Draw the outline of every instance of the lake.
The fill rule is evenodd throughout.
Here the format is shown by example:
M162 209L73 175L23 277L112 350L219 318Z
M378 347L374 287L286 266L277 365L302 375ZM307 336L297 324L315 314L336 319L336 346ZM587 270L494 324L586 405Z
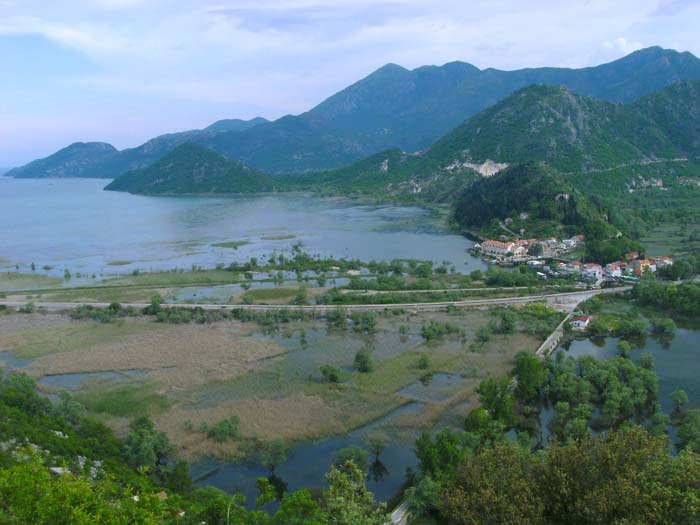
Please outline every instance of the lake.
M60 179L20 180L0 177L0 222L3 226L0 242L0 267L14 267L17 263L24 272L34 262L38 268L51 265L50 275L62 276L66 267L74 274L101 275L128 273L137 268L143 271L189 268L193 265L212 267L218 263L228 263L287 249L295 242L302 242L306 252L328 256L383 260L398 258L431 260L437 263L448 261L462 272L484 268L484 263L465 252L473 243L464 237L445 231L444 220L438 213L415 207L387 205L369 205L350 200L327 199L296 194L219 197L153 197L101 191L108 181L96 179ZM245 240L249 243L236 249L217 247L213 244Z

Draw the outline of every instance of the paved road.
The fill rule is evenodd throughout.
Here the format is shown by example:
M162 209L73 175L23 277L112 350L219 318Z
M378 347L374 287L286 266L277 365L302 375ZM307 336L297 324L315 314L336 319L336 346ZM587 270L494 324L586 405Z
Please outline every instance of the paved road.
M480 306L507 305L541 301L545 300L554 306L563 306L568 309L593 296L606 293L616 293L628 290L632 287L622 287L609 289L591 290L501 298L435 302L425 303L402 303L363 305L345 305L341 307L348 311L379 311L387 309L404 309L426 311L439 310L452 306ZM238 310L261 311L273 311L285 309L309 311L321 313L337 309L339 305L244 305L201 304L163 303L162 307L178 307L193 308L198 307L205 310L214 310L227 311ZM50 311L68 310L80 305L86 305L98 308L106 308L111 303L97 302L56 302L34 301L35 307ZM14 301L0 300L0 305L15 308L19 308L31 301ZM149 303L120 303L125 307L144 308Z

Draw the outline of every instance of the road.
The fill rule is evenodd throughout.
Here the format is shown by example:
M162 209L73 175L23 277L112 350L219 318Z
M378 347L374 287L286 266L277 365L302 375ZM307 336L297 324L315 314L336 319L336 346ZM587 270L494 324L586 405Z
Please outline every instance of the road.
M507 305L541 301L548 301L553 307L566 311L571 311L580 303L596 295L607 293L617 293L632 289L628 287L546 294L500 298L417 303L370 304L350 305L340 305L344 309L348 311L381 311L387 309L407 309L417 311L429 311L440 310L451 306L456 307ZM200 308L204 310L217 310L222 311L245 310L252 311L301 310L321 313L337 309L339 305L293 305L200 304L162 303L161 307L171 307ZM80 305L85 305L97 308L106 308L111 303L99 302L58 302L34 301L34 306L48 311L59 311L72 309ZM32 301L16 301L0 300L0 304L12 308L19 308ZM146 307L149 303L121 303L123 307L131 307L139 309Z

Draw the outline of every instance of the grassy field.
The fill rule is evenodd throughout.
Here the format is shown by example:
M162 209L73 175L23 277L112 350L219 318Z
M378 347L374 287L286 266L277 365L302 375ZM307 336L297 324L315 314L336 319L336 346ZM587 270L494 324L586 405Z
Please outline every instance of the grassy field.
M223 456L240 453L232 443L221 445L187 429L184 422L212 424L236 414L243 436L299 442L348 432L380 420L402 407L412 405L411 412L392 419L387 431L395 437L408 439L442 421L459 421L476 402L474 390L480 380L509 371L516 352L536 349L539 339L520 332L507 336L496 335L476 348L476 334L499 316L487 310L454 309L449 312L403 313L376 316L376 331L370 335L355 332L351 322L345 330L329 330L324 319L284 323L277 332L261 334L256 324L227 320L205 325L168 325L141 318L129 318L119 322L103 324L54 316L52 324L31 330L23 326L0 337L0 347L31 361L25 368L36 379L49 376L57 380L42 387L49 392L58 392L62 375L100 377L102 382L86 380L71 388L80 402L94 415L121 431L129 418L148 413L178 447L181 456L189 459L209 455ZM421 336L422 327L430 321L447 322L460 326L460 332L429 344ZM364 347L370 350L374 367L370 373L357 372L353 366L356 352ZM337 366L342 373L338 383L328 382L320 372L321 364ZM421 356L428 356L428 363L419 364Z
M30 288L40 288L57 287L63 284L63 279L39 274L34 274L11 272L2 272L0 275L0 291L12 291Z
M154 416L161 414L171 405L171 401L165 396L157 391L155 385L149 383L128 385L106 390L87 390L80 393L76 396L76 400L81 403L91 412L110 416L130 418L143 415Z
M160 329L158 325L145 320L133 320L126 322L105 324L94 322L74 322L67 319L64 324L5 334L0 333L0 348L10 351L15 355L22 358L31 359L43 356L77 350L111 342L127 336L138 334Z
M252 289L243 294L243 299L251 301L255 303L263 303L270 302L277 303L284 300L288 300L296 296L299 289L297 288L282 287L278 288L266 288Z
M32 297L36 300L40 300L60 302L73 302L77 303L94 302L100 302L109 303L113 302L128 303L148 303L154 295L158 294L164 297L171 293L172 288L138 287L90 287L88 288L68 288L49 293L36 294Z
M222 284L236 282L241 280L238 274L224 270L205 270L207 271L160 272L144 273L140 273L136 275L128 275L109 278L105 282L106 285L132 286L180 286L199 285Z

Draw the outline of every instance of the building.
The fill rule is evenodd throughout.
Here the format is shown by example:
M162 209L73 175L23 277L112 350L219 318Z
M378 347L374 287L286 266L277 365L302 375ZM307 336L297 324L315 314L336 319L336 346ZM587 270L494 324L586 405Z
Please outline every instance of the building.
M485 240L481 245L481 250L483 254L495 257L501 257L509 255L515 250L516 244L509 242L504 242L493 240Z
M582 268L582 263L579 261L571 261L565 265L562 269L568 273L580 273Z
M657 268L663 268L668 267L673 265L673 259L670 257L666 256L662 256L655 259L654 262L655 263Z
M620 265L616 263L610 263L605 266L605 273L606 277L613 278L618 278L622 276L622 269Z
M632 273L636 276L640 277L644 275L647 271L652 272L656 272L657 267L655 263L650 260L646 259L638 259L631 262Z
M581 274L583 278L597 281L603 277L603 268L599 264L593 263L589 263L583 265L581 269Z
M588 327L590 320L589 316L584 315L580 315L572 318L571 323L572 328L576 330L584 330Z

